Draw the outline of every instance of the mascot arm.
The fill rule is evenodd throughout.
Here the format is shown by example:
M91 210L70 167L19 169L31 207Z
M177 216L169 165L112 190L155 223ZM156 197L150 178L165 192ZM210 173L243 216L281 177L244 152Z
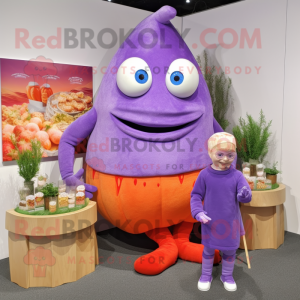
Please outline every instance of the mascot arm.
M91 110L83 115L70 125L68 127L63 134L60 141L58 153L58 157L60 172L62 177L66 182L68 186L77 185L83 184L80 179L84 171L83 169L79 170L77 174L73 175L73 167L74 161L75 147L83 140L90 135L94 128L97 120L97 113L94 107ZM86 190L86 195L88 198L92 198L92 192L95 192L98 188L84 183Z
M224 131L217 121L215 120L217 119L213 118L213 125L214 133L223 132L224 132Z

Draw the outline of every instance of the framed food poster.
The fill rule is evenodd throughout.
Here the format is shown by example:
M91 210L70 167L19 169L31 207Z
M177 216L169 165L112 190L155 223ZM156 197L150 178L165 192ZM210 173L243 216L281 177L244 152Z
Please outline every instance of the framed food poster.
M4 59L0 59L1 67L1 100L2 130L3 161L9 161L17 159L18 151L31 148L30 140L34 139L39 140L43 148L43 157L57 156L60 137L69 125L92 108L93 104L93 72L92 67L61 64L54 63L49 59L39 56L38 58L27 61L22 60ZM81 153L86 151L87 140L85 140L75 148L77 153Z

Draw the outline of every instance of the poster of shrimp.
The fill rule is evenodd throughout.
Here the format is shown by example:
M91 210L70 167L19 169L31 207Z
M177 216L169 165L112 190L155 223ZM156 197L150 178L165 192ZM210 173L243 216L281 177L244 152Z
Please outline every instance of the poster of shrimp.
M30 141L34 139L40 141L43 151L43 157L57 156L60 139L64 131L69 125L82 115L91 109L93 104L93 67L62 64L55 63L50 59L40 56L28 61L23 60L5 59L0 59L1 75L1 104L2 126L2 155L3 161L11 161L18 158L18 151L31 150L31 145ZM77 147L75 152L79 153L86 152L86 148L87 140L83 140Z

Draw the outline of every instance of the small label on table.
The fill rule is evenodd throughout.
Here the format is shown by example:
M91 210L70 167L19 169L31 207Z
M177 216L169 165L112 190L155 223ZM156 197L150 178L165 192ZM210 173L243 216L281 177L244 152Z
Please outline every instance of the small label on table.
M39 207L37 208L36 206L35 211L44 211L44 207Z

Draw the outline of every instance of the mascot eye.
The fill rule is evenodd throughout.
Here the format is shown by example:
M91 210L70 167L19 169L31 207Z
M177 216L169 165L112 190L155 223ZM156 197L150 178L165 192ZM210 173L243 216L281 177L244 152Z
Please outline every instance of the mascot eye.
M126 95L130 97L138 97L146 93L150 89L152 82L152 75L149 67L147 63L142 59L137 57L133 57L124 61L120 66L117 73L117 84L120 90Z
M196 90L198 86L199 82L199 76L198 71L194 64L188 60L184 59L176 59L170 64L166 77L166 85L169 91L175 96L182 98L186 98L192 95Z
M138 70L135 74L135 78L138 83L143 84L147 82L148 80L148 75L146 71L142 70Z
M179 85L183 82L184 78L183 74L181 72L177 71L173 72L170 79L171 79L171 83L175 85Z

